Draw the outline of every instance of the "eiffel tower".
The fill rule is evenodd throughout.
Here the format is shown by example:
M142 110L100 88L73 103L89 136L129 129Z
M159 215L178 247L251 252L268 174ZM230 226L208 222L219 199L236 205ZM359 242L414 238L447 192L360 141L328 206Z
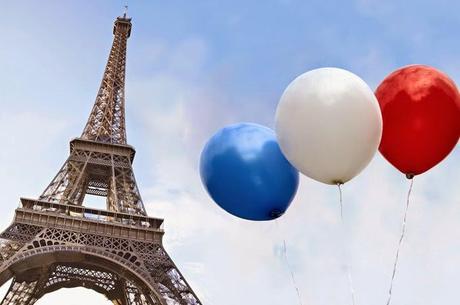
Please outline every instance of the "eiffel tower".
M0 286L12 279L9 289L0 305L31 305L46 294L62 288L84 287L103 294L115 305L201 305L201 303L163 247L162 240L164 232L162 228L163 220L147 216L135 179L132 167L135 151L127 142L125 124L125 98L124 91L125 81L126 47L131 31L131 19L125 14L115 20L113 32L114 40L96 99L88 120L81 136L70 141L70 154L60 170L38 199L21 198L12 223L0 236ZM85 194L106 197L106 210L85 207Z

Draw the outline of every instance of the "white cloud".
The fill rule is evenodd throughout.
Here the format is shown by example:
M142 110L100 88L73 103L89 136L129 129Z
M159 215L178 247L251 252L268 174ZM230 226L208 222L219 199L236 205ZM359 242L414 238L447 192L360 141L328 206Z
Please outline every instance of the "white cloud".
M275 305L297 303L296 294L280 249L284 238L287 242L289 258L302 294L304 304L349 304L350 298L345 269L347 256L351 260L358 304L376 304L385 302L396 247L400 232L408 181L379 155L364 172L344 187L345 228L346 250L341 245L342 230L339 219L338 189L303 178L296 200L277 225L273 222L257 223L240 220L225 213L208 197L200 183L198 164L200 149L216 129L244 117L227 99L219 100L218 96L232 96L213 83L197 84L190 75L185 77L179 73L164 73L160 70L156 76L130 85L138 105L132 107L143 111L136 114L139 128L153 140L143 153L150 154L155 161L151 174L156 178L142 189L150 216L165 217L165 247L203 300L209 304L233 305L238 303ZM437 297L436 291L445 291L452 273L440 261L442 256L451 262L460 252L451 244L457 237L454 231L460 211L459 192L454 183L459 180L457 150L443 164L416 178L409 217L407 238L401 253L400 267L394 289L395 302L419 304ZM384 55L372 50L367 57L353 63L368 75L378 75L391 64L380 61ZM422 274L429 274L437 279L437 290L423 289L433 281ZM195 66L199 74L203 58L198 57ZM262 104L249 105L253 114ZM259 109L268 118L272 109ZM371 71L377 62L379 69ZM165 49L165 54L176 52ZM189 68L194 66L191 60Z

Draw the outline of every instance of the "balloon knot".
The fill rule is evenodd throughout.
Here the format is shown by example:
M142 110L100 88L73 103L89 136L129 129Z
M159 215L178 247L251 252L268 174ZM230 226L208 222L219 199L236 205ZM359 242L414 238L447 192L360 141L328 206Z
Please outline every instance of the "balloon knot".
M270 217L272 217L274 219L279 217L284 214L281 210L275 209L270 212Z
M407 179L413 179L415 176L415 174L409 173L407 173L406 176Z

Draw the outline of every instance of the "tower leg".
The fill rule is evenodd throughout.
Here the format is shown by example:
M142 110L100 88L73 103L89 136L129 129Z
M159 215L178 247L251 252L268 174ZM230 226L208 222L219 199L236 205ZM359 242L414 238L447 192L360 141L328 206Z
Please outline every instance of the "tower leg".
M19 282L15 280L17 279L13 279L9 289L2 302L1 301L1 305L31 305L35 303L37 299L35 297L36 288L37 284L37 281L31 282L25 282L27 281Z
M125 282L125 289L123 290L125 293L125 298L127 302L126 305L152 305L159 304L160 303L154 300L153 300L146 295L137 287L132 283L130 282Z

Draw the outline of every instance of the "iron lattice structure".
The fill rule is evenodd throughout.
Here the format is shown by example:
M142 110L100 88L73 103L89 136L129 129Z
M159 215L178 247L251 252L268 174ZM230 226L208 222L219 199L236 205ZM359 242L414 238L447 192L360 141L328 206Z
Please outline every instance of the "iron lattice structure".
M124 93L127 40L131 31L131 19L125 16L117 18L114 25L114 40L99 90L87 123L81 137L70 141L70 155L49 185L38 199L21 199L20 207L16 209L13 222L0 236L0 286L12 278L12 284L0 305L31 305L46 294L62 288L85 287L103 294L116 305L201 305L201 303L163 247L162 242L164 231L162 227L163 220L147 216L136 182L132 167L135 151L126 141L125 116L125 98ZM106 197L106 210L85 207L84 203L86 194Z

